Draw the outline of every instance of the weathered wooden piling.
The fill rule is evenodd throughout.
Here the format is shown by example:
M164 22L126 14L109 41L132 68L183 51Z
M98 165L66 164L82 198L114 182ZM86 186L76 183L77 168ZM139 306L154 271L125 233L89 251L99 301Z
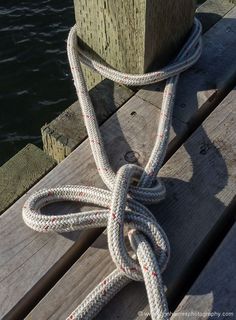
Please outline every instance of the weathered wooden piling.
M74 0L77 29L77 33L82 43L86 45L107 63L121 71L129 73L145 73L154 63L156 68L162 66L168 62L176 53L181 46L186 36L192 25L195 11L195 0L138 0L134 1L118 0L114 1L104 0ZM89 87L95 85L102 78L93 72L86 70L86 76Z
M90 1L84 0L74 0L77 25L77 32L82 46L89 48L107 63L121 71L129 73L145 73L154 63L156 68L164 65L173 57L181 46L192 25L195 9L195 0L181 0L177 1L167 0L145 0L129 1L119 0L115 1L103 0ZM81 118L81 114L78 102L69 108L60 116L52 122L42 128L42 135L44 146L44 150L58 162L62 161L85 137L85 130ZM88 89L99 83L90 93L100 123L106 119L133 95L132 91L107 81L101 83L102 77L84 67Z

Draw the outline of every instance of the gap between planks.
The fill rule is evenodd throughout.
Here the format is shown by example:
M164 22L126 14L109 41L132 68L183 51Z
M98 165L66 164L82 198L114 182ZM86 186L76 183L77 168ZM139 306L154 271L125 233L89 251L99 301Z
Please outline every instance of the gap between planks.
M63 184L68 181L72 184L84 183L98 186L102 185L96 173L87 142L80 145L63 163L59 165L6 212L2 215L1 232L1 255L3 264L0 275L6 279L2 284L2 288L8 292L1 303L3 315L19 303L16 309L21 310L21 314L26 311L25 307L20 309L26 293L31 294L31 308L46 293L40 287L36 290L31 290L38 281L43 277L47 278L48 272L59 260L62 264L65 272L70 265L63 256L72 247L75 240L78 241L78 232L67 235L40 235L28 229L21 220L21 208L26 198L31 193L41 188ZM192 116L197 113L202 115L215 103L222 92L226 92L228 87L232 85L232 78L235 73L234 66L235 57L230 49L236 44L233 36L235 31L235 24L232 20L235 16L235 9L206 34L204 38L205 48L204 56L195 68L186 73L181 77L180 86L184 86L185 92L178 91L178 104L176 108L180 110L175 116L171 139L175 138L176 144L190 128ZM140 145L131 137L139 135L144 141L149 141L150 137L155 131L156 123L151 125L154 113L158 111L161 92L148 92L158 100L156 106L146 103L136 95L109 120L102 127L104 131L113 120L117 125L112 124L111 134L115 127L118 131L112 133L118 136L114 144L124 153L134 150L141 150L138 161L142 164L150 150L150 146ZM185 103L187 99L191 112L186 112L187 118L183 120L181 116L183 110L181 100ZM115 152L111 160L116 168L126 161L123 159L115 159ZM127 143L121 141L122 129L126 138L131 140ZM71 205L69 210L78 210L78 206ZM141 109L150 108L150 115ZM56 209L64 212L66 205ZM124 113L128 108L130 113L128 118ZM85 153L85 157L79 159L77 155ZM13 284L21 278L21 283L17 283L17 289ZM136 112L137 117L131 117L131 112ZM138 94L145 96L145 89ZM214 68L212 63L209 57L214 58ZM127 133L126 127L130 127L130 134ZM90 169L90 173L85 173L86 168ZM121 120L123 113L127 119ZM109 136L105 142L109 144ZM10 224L15 218L15 224ZM57 280L63 274L59 273ZM195 121L200 118L195 116ZM228 32L227 27L232 28ZM192 84L193 79L197 82ZM219 47L222 53L219 54ZM184 120L188 125L183 124Z

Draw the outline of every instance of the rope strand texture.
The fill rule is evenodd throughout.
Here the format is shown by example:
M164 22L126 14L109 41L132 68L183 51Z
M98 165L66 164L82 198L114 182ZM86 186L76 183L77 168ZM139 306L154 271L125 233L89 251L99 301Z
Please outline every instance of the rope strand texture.
M69 34L67 44L68 56L75 85L89 139L92 152L98 171L108 190L85 186L65 186L39 191L29 197L23 208L23 219L30 228L40 232L68 232L83 229L107 226L109 252L116 266L115 270L102 281L84 300L67 319L91 319L97 315L113 296L132 280L144 281L146 287L152 319L168 319L168 308L161 276L167 265L170 253L169 243L166 235L152 214L144 204L159 203L165 196L165 187L157 175L165 156L168 142L177 83L180 73L192 66L199 58L201 54L201 24L196 18L191 33L185 45L172 63L159 71L149 73L142 75L130 75L119 72L103 64L79 48L77 42L76 25L72 28ZM124 165L115 174L111 167L106 154L92 103L89 96L81 66L81 62L102 75L116 82L131 86L141 86L166 80L158 129L153 149L145 168L130 164ZM103 208L97 210L59 215L43 215L40 208L54 202L67 200L93 204ZM125 245L124 230L125 224L128 228L128 236L135 255L131 257ZM138 185L134 185L133 178L139 179Z

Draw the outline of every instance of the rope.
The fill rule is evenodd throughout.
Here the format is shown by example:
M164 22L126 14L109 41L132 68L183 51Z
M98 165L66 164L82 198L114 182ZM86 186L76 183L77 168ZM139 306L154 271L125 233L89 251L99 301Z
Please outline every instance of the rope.
M170 254L169 242L166 235L152 214L144 204L159 203L165 196L165 187L157 175L165 156L167 147L177 83L180 73L192 66L199 58L201 54L201 24L196 18L188 40L173 62L159 71L140 75L131 75L119 72L100 62L78 47L76 29L75 25L70 31L67 43L68 56L75 85L89 139L92 152L98 171L108 190L85 186L65 186L41 190L30 196L23 208L23 220L31 228L40 232L66 232L107 226L108 247L116 269L101 282L84 300L67 319L91 319L96 316L107 303L125 286L132 280L144 281L150 306L151 319L169 319L167 302L161 274L166 268ZM92 103L89 96L81 66L81 62L102 75L116 82L131 86L141 86L166 80L160 117L155 143L149 159L144 169L136 165L130 164L123 165L116 173L112 170L105 151ZM45 215L41 213L41 208L51 203L70 200L93 204L103 208L87 212L69 213L62 215ZM128 235L133 252L132 256L126 248L124 237L124 225L128 226ZM138 178L138 184L133 183Z

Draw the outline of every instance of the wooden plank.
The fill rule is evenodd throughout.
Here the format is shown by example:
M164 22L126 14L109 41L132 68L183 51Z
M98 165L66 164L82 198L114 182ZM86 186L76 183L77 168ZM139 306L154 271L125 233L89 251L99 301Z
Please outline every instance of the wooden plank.
M202 272L196 281L175 311L172 319L180 320L183 319L183 314L193 313L195 320L208 319L210 314L215 314L215 318L224 318L224 313L228 313L228 318L234 319L236 314L236 306L235 302L236 292L236 278L235 274L236 266L236 258L235 254L236 242L236 225L234 225L216 252Z
M67 158L33 188L28 194L23 197L2 216L0 227L0 252L2 265L0 271L0 277L4 279L2 284L1 309L4 315L15 306L14 311L18 318L30 310L34 305L45 293L42 287L42 283L52 285L51 280L52 275L59 278L63 271L71 265L70 257L77 257L76 252L80 246L82 235L77 232L67 235L55 235L39 234L32 231L24 225L20 214L23 203L29 194L43 187L50 187L65 184L83 184L103 186L97 174L90 152L88 141L85 141ZM143 100L136 95L132 98L102 126L103 133L112 165L116 168L128 161L136 161L142 165L146 161L151 149L150 141L156 130L159 111L158 107ZM186 126L175 118L173 124L174 131L172 131L170 153L187 132ZM229 37L228 41L233 44L232 35L226 32L223 38L219 38L211 39L217 42L220 49L222 46L221 41L225 41L225 37ZM227 62L231 49L226 47L220 63ZM56 212L64 212L68 207L64 203L53 207ZM214 95L215 89L211 93L205 95L205 102ZM78 210L78 206L74 204L69 206L70 210ZM231 19L231 28L235 30L234 20ZM188 92L188 81L185 81L185 91ZM215 87L215 82L209 82L209 86ZM190 72L186 72L183 77L188 77ZM223 29L226 23L222 21ZM226 63L225 67L226 73L228 68ZM208 77L206 72L202 77ZM61 270L56 269L60 264ZM201 99L198 108L201 108ZM197 108L192 111L197 113ZM203 81L197 77L197 81ZM17 230L13 229L17 224ZM14 225L10 224L14 220ZM85 243L82 248L86 248ZM90 234L89 230L86 234Z
M236 167L235 157L236 153L236 133L234 129L236 120L236 91L233 91L217 108L209 117L164 166L161 171L161 175L166 184L167 190L167 199L158 205L153 205L151 209L166 232L170 241L172 254L168 267L164 274L164 281L168 289L168 297L178 295L189 271L193 264L198 264L201 257L201 248L206 246L213 230L217 224L224 224L223 218L227 207L235 197L236 181L235 177ZM44 319L64 319L109 272L115 268L111 260L107 246L105 235L103 233L35 308L26 319L32 319L37 315ZM125 313L125 319L145 319L148 313L148 309L145 291L142 284L134 282L122 290L103 310L96 319L110 319L112 314L113 319L122 319ZM114 142L115 136L110 140L111 146ZM143 141L141 136L137 143Z
M160 67L172 58L175 53L181 46L186 35L192 26L195 8L195 0L181 0L177 1L167 0L142 0L130 1L118 0L111 2L107 0L101 1L74 0L77 28L77 32L82 42L109 64L121 71L132 73L144 73L150 66L156 58ZM86 72L86 81L90 85L96 84L101 78L94 73L95 72Z
M69 155L87 136L86 130L84 125L79 102L77 101L68 108L66 110L50 123L43 126L41 130L43 143L45 152L53 158L59 163ZM90 94L98 120L99 124L101 124L129 99L134 93L133 91L123 86L116 84L109 80L104 80L97 85L97 86L90 90Z
M55 161L48 156L40 149L32 144L29 144L21 150L14 156L9 160L2 166L0 168L0 214L3 212L23 194L52 169L56 165Z
M201 6L197 8L196 15L201 22L203 27L203 32L205 32L208 30L215 24L228 12L235 6L232 2L233 1L225 0L209 0L205 2L201 5Z

